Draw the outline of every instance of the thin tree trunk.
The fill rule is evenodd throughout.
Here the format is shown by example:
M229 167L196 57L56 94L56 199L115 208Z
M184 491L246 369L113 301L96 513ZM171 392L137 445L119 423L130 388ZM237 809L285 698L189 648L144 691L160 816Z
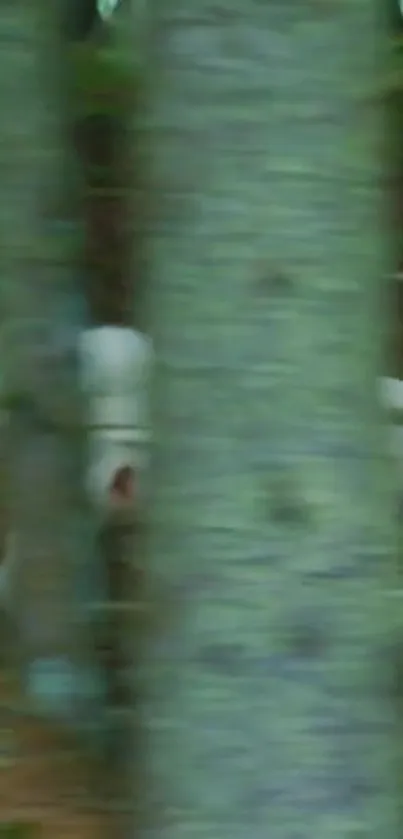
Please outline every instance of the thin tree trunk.
M395 541L390 484L376 387L385 323L380 291L387 264L380 155L383 121L375 89L387 35L381 31L376 0L329 3L232 0L213 6L205 0L166 0L155 5L149 144L153 155L154 202L150 234L150 314L157 355L155 442L149 552L145 560L158 610L157 636L146 646L143 676L148 699L144 709L151 774L142 790L157 839L308 839L397 837L397 786L388 592L392 584Z
M59 40L60 23L55 12L38 0L16 0L0 7L0 97L2 112L0 129L2 186L0 225L2 280L0 291L3 324L2 337L4 383L3 394L10 411L10 439L9 528L14 533L17 556L11 607L21 636L27 689L34 709L82 723L85 715L85 680L91 655L77 587L79 576L86 572L90 554L91 524L83 495L84 440L82 395L79 388L77 338L82 325L82 305L77 285L74 251L58 222L57 214L65 180L74 178L74 163L67 145L63 112L64 80L61 65L62 46Z

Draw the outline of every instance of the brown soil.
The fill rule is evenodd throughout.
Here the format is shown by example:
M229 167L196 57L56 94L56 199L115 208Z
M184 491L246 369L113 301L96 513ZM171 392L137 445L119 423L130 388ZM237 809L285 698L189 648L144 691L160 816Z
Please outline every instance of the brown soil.
M90 769L72 748L61 747L59 733L50 731L48 727L17 714L13 723L5 711L0 726L0 824L6 822L27 822L40 827L36 835L42 839L98 839L104 835L115 836L114 831L108 829L107 816L101 812L89 790L95 788ZM10 692L3 679L0 683L0 702L9 704Z

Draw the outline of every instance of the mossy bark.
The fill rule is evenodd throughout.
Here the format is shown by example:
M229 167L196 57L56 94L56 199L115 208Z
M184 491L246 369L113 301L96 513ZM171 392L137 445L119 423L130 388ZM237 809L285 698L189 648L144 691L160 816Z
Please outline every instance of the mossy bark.
M376 387L386 323L381 287L387 268L382 163L383 114L374 92L387 43L379 25L377 0L335 2L231 0L213 6L205 0L166 0L156 5L151 31L153 64L147 141L152 158L153 200L149 247L150 319L157 354L150 543L145 562L160 611L155 635L146 646L143 676L149 701L144 707L150 765L145 795L154 836L166 839L329 839L397 837L397 784L390 591L394 584L395 533L392 494Z

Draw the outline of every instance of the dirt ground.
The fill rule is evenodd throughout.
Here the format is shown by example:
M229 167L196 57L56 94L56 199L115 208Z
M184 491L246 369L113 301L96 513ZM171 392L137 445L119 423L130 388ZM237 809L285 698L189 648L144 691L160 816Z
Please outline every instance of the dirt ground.
M2 824L13 822L26 822L34 826L33 836L41 839L90 839L116 835L107 814L100 812L100 807L91 796L90 770L81 759L70 750L60 748L57 733L51 731L46 726L25 718L21 714L10 717L5 708L13 697L13 689L8 680L0 675L0 703L2 707L0 722L0 837Z
M99 766L97 776L93 766L75 752L73 746L61 738L61 731L51 731L49 724L39 722L15 710L21 703L17 681L12 677L7 655L1 654L7 649L9 634L0 617L0 839L7 839L3 828L6 823L24 822L37 828L25 839L62 839L118 839L125 832L123 819L108 813L108 795L105 785L105 777L101 782ZM113 788L116 794L124 797L122 776L119 768ZM130 619L128 638L132 635L132 625ZM116 666L112 656L110 664Z

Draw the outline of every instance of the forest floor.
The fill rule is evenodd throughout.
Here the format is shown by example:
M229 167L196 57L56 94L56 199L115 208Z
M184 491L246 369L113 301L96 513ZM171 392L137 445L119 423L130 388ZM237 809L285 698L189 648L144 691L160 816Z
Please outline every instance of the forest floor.
M102 814L91 799L88 780L88 769L73 750L61 749L55 732L51 732L47 726L15 714L11 715L5 710L15 698L11 681L0 674L0 706L3 717L0 721L0 836L14 835L3 832L5 823L26 823L34 829L27 834L27 839L77 839L93 839L105 836L115 836L115 831L108 829L107 816Z

